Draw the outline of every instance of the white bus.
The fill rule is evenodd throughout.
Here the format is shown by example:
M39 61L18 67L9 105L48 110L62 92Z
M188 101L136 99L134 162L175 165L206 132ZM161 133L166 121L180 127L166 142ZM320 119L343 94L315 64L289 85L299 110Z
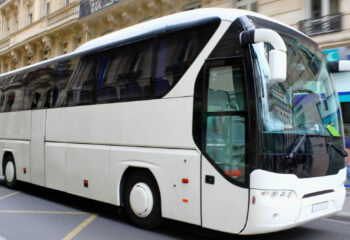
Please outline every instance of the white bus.
M8 187L15 187L18 180L123 207L132 223L148 229L158 227L163 217L233 234L257 234L288 229L314 219L331 215L341 210L345 199L345 169L342 121L338 98L321 52L313 41L301 33L273 20L251 12L229 9L201 9L167 16L121 30L88 42L72 53L0 75L0 147L1 171Z

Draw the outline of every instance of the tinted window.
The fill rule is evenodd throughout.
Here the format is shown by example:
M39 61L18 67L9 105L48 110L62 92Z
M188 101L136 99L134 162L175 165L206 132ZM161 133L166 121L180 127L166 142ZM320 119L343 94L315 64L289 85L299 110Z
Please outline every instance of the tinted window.
M141 42L128 45L117 48L107 53L100 57L100 68L97 81L96 102L99 103L137 99L142 99L151 98L153 90L152 75L153 46L154 44L152 40L146 40Z
M62 93L59 100L60 100L58 104L65 106L72 106L92 104L94 101L94 91L96 83L97 73L99 66L99 59L92 55L87 56L80 57L77 67L71 72L61 79L65 81L69 80L67 91Z
M231 26L222 38L211 54L209 58L217 58L222 57L235 56L243 54L243 49L240 45L239 36L239 31L233 23Z
M68 83L72 76L74 75L73 72L76 73L76 69L78 60L78 58L76 57L72 59L69 59L56 63L54 67L57 75L57 80L53 89L52 96L52 106L58 107L62 107L67 105L68 104L67 89Z
M158 49L156 72L155 81L156 79L156 96L162 96L167 92L177 83L199 54L212 36L217 27L218 23L210 23L197 27L168 34L160 38Z
M25 91L24 104L24 109L29 109L48 108L52 107L52 91L57 80L57 74L54 68L48 65L41 68L32 71L26 74L24 78Z
M3 79L3 85L4 83L1 93L1 98L2 104L1 111L5 111L6 112L22 110L23 108L23 98L24 94L23 81L23 74L18 74L9 77L5 79Z

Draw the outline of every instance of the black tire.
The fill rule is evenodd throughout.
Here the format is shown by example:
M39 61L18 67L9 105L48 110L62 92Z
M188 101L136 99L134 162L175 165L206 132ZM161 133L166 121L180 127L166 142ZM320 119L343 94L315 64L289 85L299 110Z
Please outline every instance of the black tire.
M145 171L135 171L128 177L125 188L124 194L125 212L130 221L135 225L142 228L147 229L155 229L159 227L162 223L161 210L161 203L159 190L157 185L153 177L149 172ZM138 184L138 183L142 183L147 185L151 191L153 198L153 206L151 212L145 217L140 217L133 212L130 202L130 193L134 186Z
M16 166L12 154L9 154L5 157L4 162L5 162L4 167L4 172L5 182L7 187L12 189L16 188L16 187L18 183L16 176ZM6 173L6 168L9 167L13 167L14 169L13 176L11 180L8 178L10 178ZM13 166L12 166L8 164L13 164Z

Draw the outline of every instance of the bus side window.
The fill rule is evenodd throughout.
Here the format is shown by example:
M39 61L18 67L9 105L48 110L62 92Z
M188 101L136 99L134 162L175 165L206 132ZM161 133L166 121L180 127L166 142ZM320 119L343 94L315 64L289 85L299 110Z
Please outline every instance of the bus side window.
M161 37L159 42L157 56L157 64L155 74L155 85L156 96L162 96L168 92L181 78L202 50L216 28L216 24L207 24L202 26L183 30L167 34Z
M24 109L35 109L48 108L52 107L50 100L51 97L50 92L56 80L56 75L54 70L50 64L41 68L28 73L24 80L28 84L25 89Z
M17 94L13 91L9 92L7 95L7 99L5 107L5 112L11 112L13 109L12 108L15 101L16 95Z
M3 105L5 100L5 95L3 89L0 89L0 112L2 112Z
M121 100L136 99L140 99L149 98L152 94L152 85L151 78L153 46L153 40L145 40L140 42L132 44L126 47L122 47L122 51L126 53L129 52L128 56L122 63L120 67L124 71L118 75L117 81L120 85L120 89Z
M97 68L95 64L97 60L94 56L84 56L80 58L80 59L77 67L73 73L69 81L67 93L67 105L70 106L84 105L93 104L94 100L94 90L96 82L96 70Z
M107 55L105 67L101 68L99 73L97 90L96 95L96 103L106 103L118 101L120 98L120 85L117 81L119 72L121 72L121 63L123 58L123 54L121 53L121 49L118 48L113 50L109 57L104 51L103 55Z
M77 57L75 58L69 59L58 63L54 66L55 72L57 76L57 79L54 84L52 95L52 105L55 107L63 107L67 106L69 101L68 98L68 94L67 87L68 89L68 84L73 76L79 72L79 70L77 67L78 58Z
M11 76L5 80L4 91L5 97L4 102L4 106L3 110L7 112L23 110L23 99L24 95L23 80L23 73L19 73L19 74L12 76Z

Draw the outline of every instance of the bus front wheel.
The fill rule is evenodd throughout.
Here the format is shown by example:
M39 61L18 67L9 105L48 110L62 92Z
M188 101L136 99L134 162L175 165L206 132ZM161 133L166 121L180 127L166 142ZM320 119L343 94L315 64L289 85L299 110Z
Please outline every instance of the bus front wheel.
M10 154L6 156L5 161L4 173L6 186L13 189L14 188L15 188L17 184L16 173L16 168L13 156Z
M162 220L161 215L160 200L160 196L159 192L158 187L153 177L150 173L143 171L137 171L132 173L131 174L126 182L125 193L125 208L126 214L131 222L137 226L142 228L149 229L154 229L160 226Z

